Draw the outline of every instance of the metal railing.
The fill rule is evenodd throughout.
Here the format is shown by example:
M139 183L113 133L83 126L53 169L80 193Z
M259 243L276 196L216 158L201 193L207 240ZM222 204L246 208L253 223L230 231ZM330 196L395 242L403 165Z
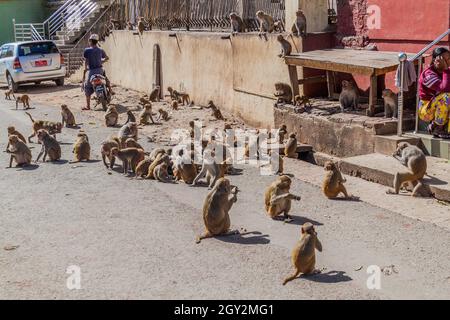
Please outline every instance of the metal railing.
M398 135L401 136L403 135L403 121L404 99L404 95L403 88L405 73L405 66L406 60L409 60L410 62L414 62L419 59L420 59L418 71L416 84L417 84L416 109L415 120L415 134L417 134L419 130L419 104L420 100L419 93L419 81L421 74L423 70L423 55L429 51L433 47L439 43L445 38L450 35L450 29L446 31L425 47L418 53L414 57L407 59L407 55L403 52L399 54L400 70L400 85L399 100L398 104L399 106L398 110L399 114Z
M27 41L33 41L44 40L45 38L45 29L43 24L41 23L32 24L28 23L18 24L15 23L15 19L13 19L14 32L15 40L16 42Z

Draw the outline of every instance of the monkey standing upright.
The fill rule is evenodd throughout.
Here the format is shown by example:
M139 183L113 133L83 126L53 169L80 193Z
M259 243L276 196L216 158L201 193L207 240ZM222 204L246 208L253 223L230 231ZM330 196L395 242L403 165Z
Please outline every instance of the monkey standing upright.
M385 118L398 118L398 95L393 92L392 90L388 89L385 90L384 89L382 95L384 102Z
M123 174L128 176L129 172L128 173L130 166L131 168L133 173L136 173L136 169L138 164L143 160L145 159L145 155L143 150L134 148L130 148L124 149L119 150L118 148L112 148L111 151L112 156L119 158L122 162L123 170Z
M47 162L46 161L47 154L49 157L51 162L58 161L61 159L61 148L59 144L55 138L50 135L48 131L42 129L37 132L38 139L42 144L42 148L36 160L36 164L40 159L43 154L43 162Z
M284 175L279 177L276 181L271 184L265 193L265 205L267 213L273 220L280 215L283 214L286 222L293 221L289 214L291 208L291 204L292 200L301 201L301 196L296 196L290 193L292 181L289 177Z
M284 35L278 35L277 39L281 46L281 52L278 56L281 58L285 58L286 56L290 56L292 52L292 46L289 41L286 40L283 36Z
M32 159L32 155L30 150L26 144L16 135L10 135L8 139L8 147L7 151L10 155L10 159L9 168L13 167L12 166L13 160L15 161L18 167L27 165L31 164Z
M322 186L322 190L325 196L329 199L335 199L341 193L343 193L346 199L350 198L344 185L346 179L342 175L335 163L329 160L325 165L325 170L327 173L323 182Z
M353 111L358 110L359 106L359 90L358 88L353 82L344 80L342 83L342 91L340 95L340 99L341 111L344 112L348 109L353 110Z
M296 19L292 27L292 34L299 37L302 37L307 35L307 21L303 11L299 9L296 13Z
M311 275L320 272L315 269L316 259L315 249L322 253L322 245L320 241L317 236L314 226L310 223L307 223L302 226L301 233L301 238L295 247L292 252L292 263L295 268L295 273L289 277L284 280L283 285L285 285L289 282L294 280L301 274L307 275Z
M64 125L67 127L75 127L76 125L75 117L74 116L72 112L68 107L68 106L64 104L62 105L61 106L61 112L62 120L61 122L64 127Z
M241 33L245 32L246 27L244 22L243 20L237 13L233 12L232 12L229 17L230 17L231 25L231 31L232 35L236 35L237 33Z
M259 30L259 34L261 35L267 33L272 33L274 30L274 21L273 17L260 10L256 14L260 27Z
M236 234L236 232L230 233L230 226L231 226L229 214L230 209L237 201L238 187L232 187L229 180L224 178L220 178L206 198L203 207L203 219L205 227L205 233L197 237L196 243L200 243L202 240L222 235L222 236Z
M412 194L413 197L419 197L424 187L422 179L424 178L427 170L427 160L425 155L421 149L406 142L403 142L398 145L397 151L392 155L403 165L409 169L408 171L395 173L394 184L394 190L388 190L387 194L398 194L403 185L409 182L415 184Z

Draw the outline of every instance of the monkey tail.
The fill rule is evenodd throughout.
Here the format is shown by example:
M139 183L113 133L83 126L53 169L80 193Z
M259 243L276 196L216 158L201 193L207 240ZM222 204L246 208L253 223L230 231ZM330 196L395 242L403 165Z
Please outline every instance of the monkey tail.
M30 118L33 124L35 122L34 119L33 119L31 114L27 112L25 112Z
M301 272L297 271L295 271L297 272L293 275L289 277L284 280L283 285L284 286L289 282L293 281L294 280L299 276Z

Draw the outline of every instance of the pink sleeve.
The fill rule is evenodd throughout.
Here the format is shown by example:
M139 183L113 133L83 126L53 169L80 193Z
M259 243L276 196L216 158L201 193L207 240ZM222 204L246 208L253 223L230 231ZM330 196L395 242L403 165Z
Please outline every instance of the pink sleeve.
M450 69L446 69L443 73L442 80L441 80L436 76L432 76L424 81L428 83L428 85L424 84L431 89L437 92L450 92Z

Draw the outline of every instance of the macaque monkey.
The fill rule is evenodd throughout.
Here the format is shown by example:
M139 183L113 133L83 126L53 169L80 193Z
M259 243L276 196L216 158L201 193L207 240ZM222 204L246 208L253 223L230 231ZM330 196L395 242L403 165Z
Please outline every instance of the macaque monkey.
M401 188L406 184L410 182L415 186L412 193L413 198L421 195L421 192L424 187L422 179L423 179L427 171L427 160L425 155L421 149L406 142L403 142L398 145L397 151L392 155L403 165L409 169L405 172L397 172L394 179L394 189L387 192L389 194L399 194Z
M116 137L117 138L112 138L102 143L101 152L102 157L103 161L104 164L107 169L113 169L115 162L115 156L112 155L112 149L115 148L119 149L121 148L121 144L120 140ZM106 158L108 158L109 162L109 164L106 162Z
M113 127L117 126L119 117L119 114L115 106L109 106L109 107L105 115L105 123L107 127Z
M7 151L10 155L10 159L9 168L12 168L13 159L18 167L22 166L26 166L31 164L32 156L31 152L27 145L16 135L10 135L8 139L8 147Z
M291 87L289 84L283 83L277 82L279 83L275 83L275 91L274 95L277 99L277 104L288 104L292 103L293 95Z
M36 160L36 164L39 161L43 154L43 162L46 162L47 155L48 156L51 162L59 161L61 158L61 148L58 142L55 138L51 136L49 132L43 129L42 129L38 131L37 135L38 139L42 144L41 152L39 154Z
M193 156L192 151L182 150L176 158L173 165L174 169L174 176L177 181L182 181L187 184L192 184L197 176L198 172L197 167L192 160Z
M127 121L124 125L128 124L129 123L136 123L137 121L136 122L136 118L135 116L131 110L128 110L127 113Z
M136 173L136 169L138 164L143 160L145 159L145 155L142 149L131 148L123 149L119 150L118 148L112 148L111 151L112 156L119 158L122 162L123 170L123 174L128 176L129 172L129 168L131 167L133 173Z
M19 103L22 103L23 105L23 109L26 110L30 109L30 99L28 95L21 95L23 96L18 96L16 99L16 111L18 108Z
M359 106L359 90L358 88L353 82L344 80L342 83L342 91L340 95L340 99L341 111L345 113L345 109L358 110Z
M296 13L296 20L293 25L292 28L292 34L299 37L302 37L307 35L307 21L303 11L299 9Z
M290 56L292 52L292 46L289 41L286 40L283 36L284 35L279 35L277 38L277 39L281 46L281 52L278 56L281 58L285 58L286 56Z
M127 28L129 31L133 31L134 30L134 26L132 22L130 21L128 21L127 24Z
M64 127L64 125L67 127L76 127L76 123L75 118L73 114L67 105L63 104L62 106L61 104L61 112L62 120L61 122Z
M263 11L258 11L256 14L260 26L259 30L259 34L261 35L267 33L272 33L274 30L274 21L273 17L267 14Z
M150 102L159 102L160 100L160 86L156 86L152 91L150 94L149 98Z
M285 140L285 136L288 134L287 127L286 125L282 125L279 129L278 131L279 143L280 144L284 144Z
M311 111L312 105L310 100L308 97L304 96L297 95L294 99L295 112L297 113L301 113L308 112L310 109Z
M166 150L161 148L156 148L158 149L155 149L150 153L149 158L152 162L156 160L159 154L164 155L168 154L167 153Z
M291 133L289 137L289 139L285 147L285 148L284 152L286 157L296 159L298 158L297 150L298 146L298 141L295 133Z
M279 20L274 23L274 32L278 33L282 33L285 32L285 28L284 23L280 20Z
M244 22L243 19L236 13L234 12L230 14L231 28L231 32L233 36L239 33L241 33L245 32L246 27Z
M203 161L202 168L200 172L194 180L192 184L194 186L198 185L199 180L206 177L208 184L210 189L212 189L218 180L223 177L221 167L216 161L214 157L214 153L210 150L205 150L203 157Z
M186 93L181 93L175 90L173 90L173 94L174 94L176 98L175 100L182 104L183 106L188 105L191 103L190 96Z
M170 118L168 112L164 110L161 108L157 111L159 112L159 116L157 120L158 121L160 121L162 119L165 121L169 121Z
M137 28L138 26L138 30L141 36L143 35L143 31L144 32L146 27L145 26L145 21L143 17L140 17L138 23Z
M156 180L160 182L167 183L171 182L168 172L168 164L165 162L163 162L156 166L153 171L153 175Z
M149 100L147 95L144 95L146 96L140 98L140 100L139 104L144 106L148 104L151 104L151 101Z
M213 115L216 120L225 120L221 112L217 106L216 106L212 100L211 99L208 103L207 109L208 108L209 108L213 111Z
M283 285L285 285L289 282L295 280L300 274L309 275L320 273L320 271L316 270L315 267L316 262L315 249L322 253L322 245L317 236L314 226L310 223L307 223L302 226L301 233L301 239L297 244L292 252L292 263L295 269L295 273L289 277L284 280Z
M198 245L202 240L218 236L236 235L236 232L230 232L230 221L229 212L232 208L233 204L237 202L237 195L239 191L237 187L232 187L229 180L224 178L220 178L206 198L203 207L203 219L205 227L205 233L197 237L196 242Z
M9 89L10 90L7 90L3 93L5 93L5 100L12 100L11 97L12 94L14 96L13 90Z
M136 168L136 179L141 178L143 178L147 176L149 169L149 168L154 161L148 158L141 161Z
M342 175L336 164L332 161L328 161L325 165L325 170L327 173L323 182L322 186L322 190L325 196L329 199L336 199L341 192L346 199L352 198L348 194L346 189L343 183L346 183L346 179Z
M13 135L17 136L19 139L20 140L26 144L26 140L24 136L18 131L16 130L14 126L9 126L7 129L8 134L8 138ZM10 145L9 142L6 148L6 151L8 151Z
M179 105L178 101L174 100L171 102L171 106L174 111L178 111L179 107Z
M135 122L130 122L122 127L119 132L118 137L120 139L121 143L121 147L124 147L127 139L132 138L137 141L138 139L138 130L137 123Z
M296 196L290 193L292 181L289 177L284 175L279 177L276 181L269 186L265 193L265 204L266 210L269 216L273 219L277 218L279 215L283 214L286 222L291 222L292 218L290 217L289 213L291 209L291 204L292 200L301 201L301 196Z
M164 162L167 164L167 169L170 164L171 161L169 155L161 153L159 153L156 157L156 158L149 167L148 169L148 173L147 174L146 179L150 179L154 180L157 179L154 174L155 172L155 168Z
M73 149L74 159L75 160L70 163L75 163L84 161L89 161L90 159L90 153L91 149L88 137L85 133L81 132L77 134L77 140L74 145Z
M28 138L28 142L31 143L31 138L35 137L37 135L39 130L43 129L45 130L56 139L56 134L57 134L61 133L62 129L63 126L61 122L55 122L40 120L34 120L31 115L30 113L26 112L26 113L30 118L32 122L32 128L33 132Z
M383 91L382 96L384 100L385 119L386 118L398 118L398 95L393 92L392 90L388 89L384 90Z
M149 119L153 125L155 122L153 118L152 105L150 104L146 104L144 107L144 108L139 117L140 118L139 125L148 125L150 124Z

